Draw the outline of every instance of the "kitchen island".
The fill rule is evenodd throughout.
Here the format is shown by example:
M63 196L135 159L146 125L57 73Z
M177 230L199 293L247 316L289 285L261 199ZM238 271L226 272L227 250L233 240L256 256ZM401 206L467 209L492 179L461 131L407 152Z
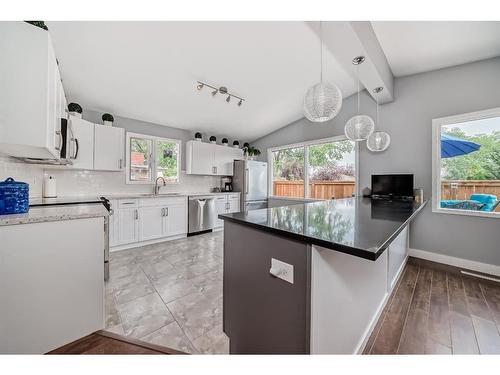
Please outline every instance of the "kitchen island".
M223 329L230 339L230 353L352 354L361 352L406 262L408 246L409 224L426 205L413 202L377 201L366 198L343 199L308 203L221 215L219 217L224 220L224 240Z

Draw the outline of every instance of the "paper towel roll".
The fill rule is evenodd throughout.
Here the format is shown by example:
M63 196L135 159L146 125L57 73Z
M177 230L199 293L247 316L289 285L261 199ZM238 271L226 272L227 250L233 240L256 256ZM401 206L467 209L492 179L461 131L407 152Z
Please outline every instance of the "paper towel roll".
M57 197L56 179L51 176L50 176L44 180L43 193L43 197L46 198L53 198Z

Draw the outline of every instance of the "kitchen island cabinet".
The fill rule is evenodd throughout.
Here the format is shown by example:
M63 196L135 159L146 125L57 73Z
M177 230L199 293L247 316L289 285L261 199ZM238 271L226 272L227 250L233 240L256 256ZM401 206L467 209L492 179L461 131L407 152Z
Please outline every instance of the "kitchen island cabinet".
M223 329L230 339L230 353L319 354L352 354L361 352L406 261L408 245L409 224L425 205L412 202L379 202L358 198L348 198L332 201L317 202L220 215L224 222Z

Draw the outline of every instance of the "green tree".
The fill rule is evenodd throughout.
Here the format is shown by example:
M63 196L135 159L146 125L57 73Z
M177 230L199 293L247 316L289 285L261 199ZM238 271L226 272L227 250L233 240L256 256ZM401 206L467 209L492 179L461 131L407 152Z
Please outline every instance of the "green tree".
M442 133L444 133L477 143L481 146L479 150L465 155L450 158L442 159L442 178L453 180L493 180L500 179L500 131L494 131L489 134L479 134L471 136L466 135L460 128L453 128Z
M167 179L175 179L178 177L177 174L178 150L178 145L175 143L162 142L158 141L156 149L157 151L158 175L163 177Z

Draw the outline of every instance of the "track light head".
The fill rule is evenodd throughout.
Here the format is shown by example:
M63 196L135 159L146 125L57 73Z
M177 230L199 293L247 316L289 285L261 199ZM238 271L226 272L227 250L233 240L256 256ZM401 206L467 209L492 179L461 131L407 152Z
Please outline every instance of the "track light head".
M240 99L238 103L238 106L241 106L242 104L242 100Z
M226 101L228 104L230 101L230 95L228 95Z
M218 89L214 90L211 94L213 95L211 96L215 96L218 92Z
M201 83L197 85L197 90L199 91L203 89L204 85L205 84Z

